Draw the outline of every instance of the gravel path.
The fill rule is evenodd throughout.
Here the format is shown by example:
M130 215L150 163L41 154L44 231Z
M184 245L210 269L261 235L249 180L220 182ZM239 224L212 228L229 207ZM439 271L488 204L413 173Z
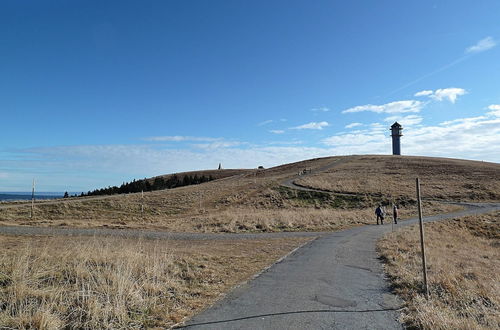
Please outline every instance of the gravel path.
M253 280L235 289L224 299L202 313L194 317L185 325L176 328L203 329L403 329L397 320L402 302L390 292L384 276L382 265L375 250L376 241L383 235L391 230L391 225L371 225L346 230L325 235L300 248ZM494 204L466 204L467 210L448 214L426 217L425 222L500 210L500 203ZM404 221L396 226L405 226L416 223L418 219Z

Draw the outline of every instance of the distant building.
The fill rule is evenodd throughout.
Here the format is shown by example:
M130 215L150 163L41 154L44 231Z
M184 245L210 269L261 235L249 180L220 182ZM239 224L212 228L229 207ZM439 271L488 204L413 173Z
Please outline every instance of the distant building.
M401 125L397 122L395 122L391 127L392 147L393 156L394 155L401 155L400 137L402 136L402 131L403 129Z

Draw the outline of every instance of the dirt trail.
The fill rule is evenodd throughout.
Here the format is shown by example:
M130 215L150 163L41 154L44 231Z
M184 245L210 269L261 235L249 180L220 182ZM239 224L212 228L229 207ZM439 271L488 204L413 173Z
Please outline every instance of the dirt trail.
M329 234L328 232L287 232L265 233L229 233L225 234L217 233L199 233L173 232L146 230L124 229L88 228L68 228L46 227L12 226L0 226L0 234L31 236L35 235L50 236L108 236L128 238L162 239L167 240L229 240L252 239L280 238L291 237L317 237Z
M324 172L344 163L348 162L350 159L346 158L342 158L334 161L324 166L309 172L284 180L281 184L283 186L293 189L305 191L322 192L329 192L327 191L317 189L313 189L302 186L295 183L295 180L314 174Z

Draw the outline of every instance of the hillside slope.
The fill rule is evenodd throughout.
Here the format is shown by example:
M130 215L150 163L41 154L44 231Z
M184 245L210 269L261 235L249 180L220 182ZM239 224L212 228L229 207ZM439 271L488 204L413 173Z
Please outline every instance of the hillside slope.
M364 194L396 198L401 197L411 197L415 195L415 178L420 177L423 195L427 198L460 201L500 201L500 164L484 162L454 159L422 157L396 156L351 156L349 160L330 170L312 175L296 180L294 183L307 187L341 193Z
M415 176L421 177L423 196L426 200L469 201L500 201L500 164L438 158L397 156L346 156L313 159L260 170L236 170L235 175L202 184L145 193L142 199L141 193L99 197L91 197L36 203L34 220L29 218L30 204L2 205L0 209L0 224L23 225L136 228L157 228L172 231L196 231L227 232L254 231L331 230L372 223L373 205L380 203L399 203L403 218L415 214ZM424 210L427 214L452 210L450 205L427 201ZM301 191L282 186L283 182L291 180L301 185L330 192ZM299 172L308 174L298 176Z

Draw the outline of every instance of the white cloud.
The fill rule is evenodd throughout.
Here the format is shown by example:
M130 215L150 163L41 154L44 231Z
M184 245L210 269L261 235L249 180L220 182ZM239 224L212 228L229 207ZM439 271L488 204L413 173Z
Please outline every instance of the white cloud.
M325 127L329 126L329 123L325 121L321 121L323 122L313 122L299 126L290 128L293 129L299 129L297 130L308 129L321 130Z
M487 114L498 117L500 117L500 105L496 104L495 104L488 106L488 109L493 111L488 112Z
M363 126L363 124L358 122L354 122L354 123L349 124L344 127L347 128L347 129L356 127Z
M384 134L379 132L373 133L362 132L358 133L348 133L334 136L327 138L322 141L325 145L330 146L334 146L339 147L343 146L356 147L362 146L371 143L380 143L384 137Z
M430 90L424 90L419 92L414 95L417 96L427 96L435 100L440 101L444 101L442 100L447 99L454 104L458 97L459 96L467 94L467 91L464 89L451 87L453 88L450 88L438 89L434 91Z
M276 134L282 134L286 132L283 130L270 130L269 132Z
M260 165L269 167L312 158L336 155L367 154L391 154L391 143L388 124L373 123L363 126L367 129L338 134L322 140L323 147L312 147L287 145L252 145L241 142L227 142L199 145L194 148L170 148L156 144L47 147L13 151L0 157L0 169L16 169L14 175L7 170L2 170L2 186L19 190L19 182L25 182L28 190L31 178L36 177L41 187L51 187L44 189L55 191L84 191L110 185L119 185L125 180L199 169L216 169L220 162L227 168L253 168ZM491 105L482 115L445 121L438 125L408 127L402 140L402 154L407 155L435 156L483 160L500 162L500 114L496 113L499 105ZM5 173L12 174L6 177Z
M373 123L368 126L374 131L385 131L387 129L386 125L384 125L380 123Z
M496 46L497 42L491 37L487 37L479 41L474 45L467 48L465 52L468 53L477 53L485 51L490 49Z
M258 126L262 126L267 125L273 122L273 120L266 120L257 124Z
M402 125L403 127L407 126L405 127L416 125L421 123L423 119L421 116L417 115L409 115L407 116L391 116L384 119L385 122L396 122L396 121Z
M317 108L313 108L309 110L311 111L316 112L328 112L331 110L327 107L321 107Z
M407 140L406 144L409 153L435 156L452 157L470 159L487 159L498 162L500 159L496 155L500 155L500 118L493 118L489 116L477 116L479 117L465 118L444 122L437 126L422 127L406 134Z
M418 92L414 94L415 97L426 96L432 95L433 93L433 91L431 90L424 90L419 92Z
M203 141L207 142L223 140L221 139L223 138L200 137L186 136L158 136L154 137L148 137L143 139L144 141L157 142L175 142L194 141L198 141L202 142Z
M412 100L406 100L402 101L397 101L381 105L372 105L370 104L366 105L358 106L344 110L342 113L354 113L358 112L369 111L377 113L395 113L420 112L424 104L423 102Z
M464 89L458 88L447 88L443 89L437 89L431 97L439 101L442 101L443 99L447 99L454 104L458 96L464 95L467 93Z
M500 115L494 110L483 115L474 117L456 119L443 122L435 126L414 126L407 129L402 140L402 150L404 155L413 155L434 156L481 160L500 162ZM390 138L386 127L378 123L369 124L369 129L332 136L322 141L326 146L332 147L335 151L350 154L391 154ZM418 122L422 118L407 116L411 121ZM389 121L396 117L385 118Z

